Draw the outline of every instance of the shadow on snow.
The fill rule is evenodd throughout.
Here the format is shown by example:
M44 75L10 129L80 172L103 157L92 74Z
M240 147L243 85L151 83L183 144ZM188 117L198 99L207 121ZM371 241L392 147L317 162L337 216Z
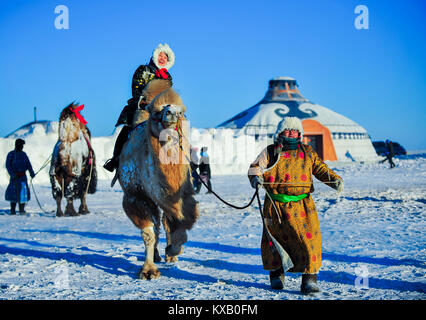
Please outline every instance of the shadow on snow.
M139 241L143 246L142 237L140 236L134 236L102 233L81 231L63 230L46 230L24 229L20 231L27 232L39 232L57 234L68 234L75 235L83 237L92 238L101 240L116 241ZM226 253L243 254L260 255L260 248L247 248L235 246L216 243L212 243L193 241L188 241L185 245L185 247L197 247L202 249L220 251ZM160 242L164 243L166 239L160 238Z
M67 252L51 252L29 249L17 248L0 245L0 254L10 254L54 260L63 260L83 266L88 265L114 275L126 275L134 279L139 267L125 258L108 256L106 251L97 251L84 247L76 248L76 250L92 251L90 254ZM181 260L201 265L208 268L251 274L268 274L260 265L254 265L235 263L219 260L203 260L181 257ZM324 259L353 263L359 262L380 264L390 266L405 264L412 265L417 263L420 267L421 262L410 259L404 259L400 260L387 258L353 257L327 253L323 253ZM369 288L398 290L399 291L413 291L426 292L426 285L421 282L414 282L373 278L369 278ZM202 275L188 272L175 267L169 268L160 263L158 267L164 276L179 279L201 282L217 283L218 279L208 275ZM49 230L40 231L32 230L24 230L30 232L70 233L88 237L118 241L133 240L141 241L140 237L88 232ZM350 285L354 285L356 276L350 273L329 271L325 270L319 272L319 280ZM227 246L212 243L194 242L189 241L186 247L197 247L233 253L241 253L241 249L254 250L259 254L259 249L242 248L226 245ZM58 248L64 250L73 250L73 248L62 246L57 246L40 243L35 241L0 238L0 240L15 243L24 243L32 246L46 248ZM270 289L266 284L239 281L232 281L233 286L254 287L265 289ZM122 254L129 257L135 254Z

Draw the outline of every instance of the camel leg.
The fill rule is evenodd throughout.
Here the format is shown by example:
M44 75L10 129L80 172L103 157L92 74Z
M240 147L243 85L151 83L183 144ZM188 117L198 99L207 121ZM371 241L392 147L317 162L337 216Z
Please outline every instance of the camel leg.
M167 218L166 215L163 215L163 220L162 218L163 225L166 235L167 246L166 248L170 246L171 242L170 230L170 226ZM169 256L166 252L165 259L167 263L174 263L178 261L178 257L176 256Z
M75 211L73 203L74 194L74 190L75 180L73 179L69 179L71 180L66 179L65 186L65 190L64 195L67 201L67 204L65 210L65 215L68 216L78 216L78 213Z
M55 200L57 205L56 216L59 217L65 216L61 208L62 192L61 187L57 179L58 178L53 175L50 175L50 180L52 188L52 194Z
M149 226L142 230L142 237L144 241L146 252L144 265L138 273L138 278L145 280L149 280L154 279L160 277L161 274L154 262L155 237L155 234L153 226Z
M159 231L159 211L155 204L149 199L141 195L144 199L137 199L133 197L130 197L125 194L123 198L123 208L129 218L138 228L142 230L142 236L145 246L146 253L145 256L145 261L143 266L138 273L138 277L141 279L148 280L158 278L161 274L154 262L159 257L158 248L157 250Z
M86 194L83 194L81 198L81 202L78 213L83 215L86 214L90 213L90 212L87 206L86 199Z
M186 230L182 226L182 225L176 222L172 223L165 215L163 218L163 225L166 232L167 246L165 250L165 256L166 262L170 263L174 263L178 261L178 255L183 253L183 244L187 241L187 237Z
M177 262L177 256L183 252L183 244L187 242L187 234L186 230L191 229L193 225L199 216L197 203L193 196L193 190L191 185L188 185L188 192L183 195L182 202L182 212L184 219L180 220L174 219L168 219L166 214L164 215L163 222L164 227L166 231L167 244L166 251L166 262Z
M155 236L154 255L154 262L156 262L157 263L162 261L158 248L159 241L160 225L161 227L159 217L158 217L154 219L154 228Z
M74 207L72 198L67 198L67 204L65 210L65 215L68 216L77 216L80 215L76 212Z
M61 203L62 197L60 196L59 196L55 197L55 198L57 206L56 215L58 217L63 217L65 215L61 209Z
M183 253L183 244L187 242L187 234L185 229L181 228L170 233L170 243L166 248L166 255L170 257L175 257L182 253Z

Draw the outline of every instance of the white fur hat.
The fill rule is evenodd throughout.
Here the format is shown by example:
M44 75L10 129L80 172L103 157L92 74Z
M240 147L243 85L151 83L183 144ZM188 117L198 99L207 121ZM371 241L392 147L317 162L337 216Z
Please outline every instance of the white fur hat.
M163 44L160 43L154 50L153 53L152 58L155 64L159 69L161 68L165 68L168 70L174 65L175 57L174 53L167 43ZM158 65L158 56L160 52L164 52L168 57L168 61L165 66L162 67Z
M278 125L277 129L274 136L274 140L277 138L280 133L286 129L292 130L297 130L299 131L301 135L301 140L303 137L303 128L302 123L300 119L296 117L285 117Z

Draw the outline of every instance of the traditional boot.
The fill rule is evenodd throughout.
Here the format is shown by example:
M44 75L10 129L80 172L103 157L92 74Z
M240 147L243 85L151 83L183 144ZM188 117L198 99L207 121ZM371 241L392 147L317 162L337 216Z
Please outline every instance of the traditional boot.
M16 204L17 203L11 202L11 213L9 214L13 215L16 215Z
M113 157L114 158L109 159L103 166L105 169L111 172L113 172L118 166L118 159Z
M19 213L22 214L26 214L25 209L24 210L25 206L25 203L19 203Z
M113 153L113 157L106 162L103 166L108 171L112 172L118 167L120 154L123 147L128 138L128 134L129 134L131 128L128 126L124 126L120 132L118 136L115 144Z
M279 268L279 269L272 271L270 271L270 276L269 274L270 280L271 288L277 290L282 290L284 286L284 281L285 277L284 272L282 267Z
M307 294L319 292L320 290L317 284L317 274L302 274L302 278L301 291L303 294Z

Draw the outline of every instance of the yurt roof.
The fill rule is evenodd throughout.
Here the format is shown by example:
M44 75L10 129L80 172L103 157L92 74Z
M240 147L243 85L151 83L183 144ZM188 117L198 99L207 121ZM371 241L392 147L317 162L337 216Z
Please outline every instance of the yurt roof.
M269 87L267 92L262 100L254 106L239 113L235 116L217 126L222 127L235 129L250 128L258 128L267 129L268 134L274 133L278 124L284 117L289 116L297 117L302 120L309 119L315 120L329 128L331 132L335 132L368 133L365 129L352 120L325 107L311 102L300 94L297 88L297 83L295 79L288 77L277 77L269 80Z
M20 127L4 137L7 138L23 138L31 134L36 130L43 131L47 134L48 133L53 132L51 131L56 132L58 127L58 122L55 121L41 120L40 121L28 123Z

